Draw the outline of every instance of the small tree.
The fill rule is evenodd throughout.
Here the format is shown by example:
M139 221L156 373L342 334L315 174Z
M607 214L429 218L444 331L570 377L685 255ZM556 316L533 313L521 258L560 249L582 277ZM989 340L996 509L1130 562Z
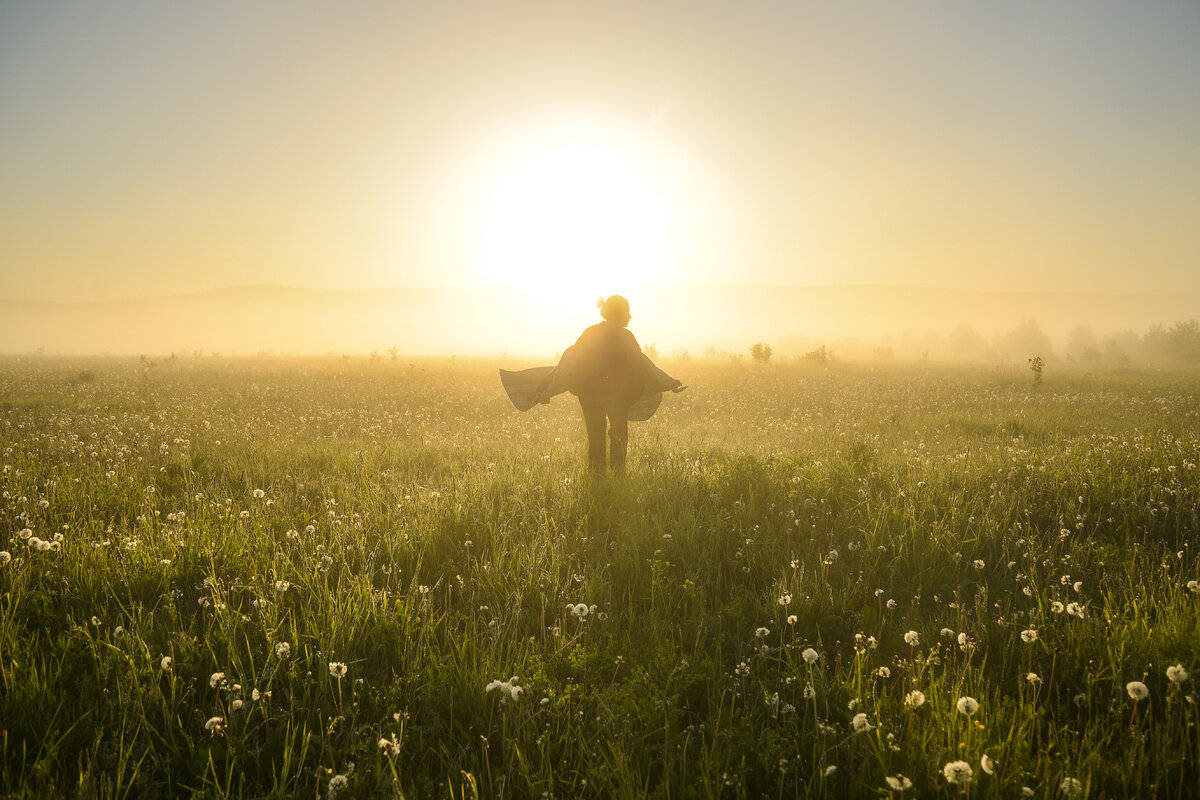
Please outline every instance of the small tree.
M651 343L644 348L644 352L647 357L653 361L658 359L659 353L654 343Z
M750 355L755 362L765 364L769 363L771 357L773 352L771 347L764 343L760 342L754 344L750 349Z
M827 364L831 358L831 354L825 345L821 346L804 354L803 358L818 364Z
M1044 365L1044 361L1040 355L1027 359L1029 367L1034 375L1034 383L1039 385L1042 381Z

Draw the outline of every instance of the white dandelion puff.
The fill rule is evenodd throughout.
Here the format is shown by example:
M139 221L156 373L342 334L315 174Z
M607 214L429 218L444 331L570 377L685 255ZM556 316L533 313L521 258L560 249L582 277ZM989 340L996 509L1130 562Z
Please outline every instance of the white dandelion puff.
M970 783L973 775L972 769L968 763L964 761L959 760L947 763L943 768L943 774L948 783L956 785L966 785Z

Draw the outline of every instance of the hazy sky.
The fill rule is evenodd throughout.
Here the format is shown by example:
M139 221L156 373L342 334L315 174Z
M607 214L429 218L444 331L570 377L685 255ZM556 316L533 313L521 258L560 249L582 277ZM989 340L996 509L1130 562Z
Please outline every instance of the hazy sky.
M352 2L0 2L0 297L84 300L163 294L249 283L336 287L473 284L488 258L508 267L540 245L503 236L556 234L536 256L568 272L624 259L663 281L914 285L1007 290L1200 291L1200 3L1082 1L812 3ZM585 156L560 158L565 141Z

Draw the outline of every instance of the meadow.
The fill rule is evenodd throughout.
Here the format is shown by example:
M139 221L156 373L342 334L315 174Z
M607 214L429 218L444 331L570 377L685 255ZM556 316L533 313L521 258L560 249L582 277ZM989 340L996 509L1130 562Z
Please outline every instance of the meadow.
M1027 368L680 361L662 365L690 385L647 422L632 424L629 473L595 480L584 471L584 429L577 402L565 397L521 415L502 393L495 369L528 363L283 358L84 359L11 357L0 360L0 740L4 797L661 797L1197 797L1200 717L1192 672L1200 669L1200 373L1091 371L1050 364L1040 385Z

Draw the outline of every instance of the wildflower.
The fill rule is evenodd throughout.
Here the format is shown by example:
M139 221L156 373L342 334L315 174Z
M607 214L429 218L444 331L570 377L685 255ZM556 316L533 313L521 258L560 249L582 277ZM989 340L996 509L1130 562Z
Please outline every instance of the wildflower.
M327 790L326 798L333 798L346 787L348 780L347 775L341 774L337 774L331 778Z
M876 676L883 678L890 678L891 674L890 669L886 666L880 666L875 672Z
M973 564L974 568L979 569L983 569L985 565L985 561L978 559L974 559Z
M959 698L956 703L957 710L962 714L970 717L978 711L979 705L977 701L973 698L968 696L964 696Z
M515 701L519 700L520 696L524 692L524 688L517 684L518 679L515 675L507 681L493 680L486 687L486 692L491 692L495 690L500 690L502 701L506 702L510 700Z
M252 496L256 499L260 499L265 497L265 490L255 488L252 492Z
M941 628L940 635L944 638L951 638L954 636L954 632L951 628Z
M283 580L277 580L274 585L275 585L275 589L279 592L285 592L289 589L291 584L287 581Z
M1026 677L1027 682L1032 685L1040 684L1042 680L1038 674L1033 672L1029 672Z
M918 632L911 630L904 634L904 641L909 645L914 647L920 645L920 638Z
M1167 667L1166 672L1167 677L1175 684L1180 684L1187 681L1190 677L1188 671L1180 664Z
M566 607L576 618L581 619L585 618L589 612L589 607L583 603L579 603L577 604L568 604Z
M807 683L804 688L803 692L805 699L815 699L816 695L815 689L811 683Z
M206 721L205 726L205 730L215 734L223 729L224 722L224 718L219 716L215 716Z
M1186 588L1193 593L1200 594L1200 581L1194 580L1195 579L1187 581Z
M290 653L291 648L288 642L284 641L276 644L274 649L276 657L281 659L287 657Z
M12 559L11 553L5 550L0 550L0 566L8 564Z
M888 787L894 791L906 791L912 787L912 783L910 779L899 773L894 776L887 776L885 779Z
M869 722L866 714L861 712L853 716L851 723L851 727L854 732L860 732L869 730L873 727Z
M985 753L981 758L981 768L987 775L994 775L995 766L996 762Z
M798 619L797 615L793 614L787 617L787 623L794 626Z
M340 680L342 678L347 674L348 669L346 664L342 662L329 662L328 666L329 672L331 676Z
M766 638L770 632L768 628L764 627L758 627L755 632L756 637L762 639Z
M750 670L748 663L745 661L741 661L735 668L735 673L739 676L743 677L749 674Z
M1140 701L1149 697L1149 690L1145 684L1139 681L1130 681L1125 687L1129 697L1136 701Z
M226 681L226 674L223 672L214 672L210 677L210 688L217 688L224 685Z
M914 689L905 695L905 704L914 708L919 707L926 702L926 696L919 690Z
M1068 798L1072 798L1079 797L1083 792L1083 785L1079 780L1068 776L1063 778L1060 784L1060 791Z
M1053 613L1059 614L1063 613L1065 609L1064 605L1059 601L1052 601L1050 608Z
M973 772L970 766L967 762L959 760L947 763L943 769L943 774L945 778L949 783L957 785L964 785L969 784L972 778Z
M803 659L807 664L811 665L815 663L819 660L819 653L814 649L810 647L802 651L801 655Z
M778 602L780 606L786 606L790 604L792 600L792 595L787 593L786 593L779 597Z
M123 637L125 633L125 629L121 626L118 626L114 629L112 634L114 638L118 639Z
M240 698L232 701L230 705L230 711L233 712L239 711L243 707L244 703Z
M1021 632L1021 640L1027 644L1032 644L1038 640L1038 634L1036 630L1028 629Z
M160 667L163 671L168 672L172 671L173 667L173 659L169 656L162 656L160 663Z
M1031 787L1023 785L1021 788L1021 797L1035 797L1035 792Z
M1082 618L1085 616L1086 611L1085 607L1076 602L1071 602L1066 605L1066 612L1070 615Z
M829 778L836 774L837 770L837 765L830 765L824 770L823 777L825 778Z

